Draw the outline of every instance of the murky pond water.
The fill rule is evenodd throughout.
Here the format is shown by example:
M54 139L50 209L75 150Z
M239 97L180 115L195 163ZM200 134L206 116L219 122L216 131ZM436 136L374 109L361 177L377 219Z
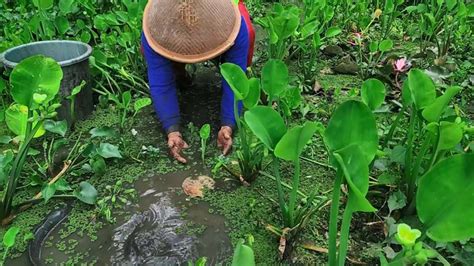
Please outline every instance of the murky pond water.
M115 224L106 226L97 233L97 240L91 241L88 237L80 238L75 238L78 242L74 252L89 254L82 262L94 262L100 265L180 265L201 257L207 257L210 264L222 261L229 257L232 252L230 241L227 235L223 217L211 213L207 204L203 202L189 201L185 194L181 193L181 184L186 177L200 175L202 171L192 169L160 176L145 176L135 183L135 187L139 196L138 202L127 206L125 214L118 216ZM60 264L68 261L68 255L58 250L55 244L60 241L59 232L63 226L54 229L49 238L54 245L47 247L43 247L41 251L41 260L45 263L48 258L54 258L53 264ZM193 225L204 229L203 233L191 234L185 229L187 221L192 221Z

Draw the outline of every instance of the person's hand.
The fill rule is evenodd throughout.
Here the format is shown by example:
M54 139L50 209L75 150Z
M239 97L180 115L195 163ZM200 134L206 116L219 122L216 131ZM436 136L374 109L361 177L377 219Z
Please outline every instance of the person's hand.
M228 154L231 148L233 143L232 136L232 128L228 126L222 126L218 134L217 143L218 147L222 149L223 154L226 155Z
M181 154L181 153L183 149L187 149L189 147L187 143L183 140L182 135L178 132L172 132L168 134L168 148L169 146L171 156L181 163L185 164L187 161Z

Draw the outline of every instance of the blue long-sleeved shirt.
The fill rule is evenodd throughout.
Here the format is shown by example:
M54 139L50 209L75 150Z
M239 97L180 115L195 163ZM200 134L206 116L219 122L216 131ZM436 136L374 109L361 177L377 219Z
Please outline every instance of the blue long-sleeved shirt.
M168 133L179 129L180 119L180 114L177 94L175 77L173 67L171 61L155 52L149 45L143 33L142 36L142 45L148 68L148 76L152 100L157 114L163 126L164 130ZM233 46L222 55L223 62L233 63L240 66L246 72L249 43L249 38L246 24L243 17L239 33L235 41ZM235 125L234 108L234 95L228 83L223 78L222 82L223 92L221 106L221 124L233 127ZM241 109L241 104L239 104L239 112Z

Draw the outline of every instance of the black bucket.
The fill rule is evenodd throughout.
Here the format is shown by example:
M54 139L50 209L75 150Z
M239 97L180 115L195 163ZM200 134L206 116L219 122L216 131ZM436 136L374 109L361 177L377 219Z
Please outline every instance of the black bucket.
M0 55L0 62L7 68L12 69L22 60L35 55L43 55L54 59L61 65L63 72L63 78L60 91L62 105L58 110L58 115L59 119L66 119L70 125L73 123L70 112L70 101L66 98L76 86L80 85L82 81L86 81L86 86L83 87L81 93L76 96L75 101L75 120L84 120L93 110L93 103L92 92L90 84L90 71L88 59L92 52L92 47L87 44L76 41L54 40L52 41L45 41L29 43L12 48Z

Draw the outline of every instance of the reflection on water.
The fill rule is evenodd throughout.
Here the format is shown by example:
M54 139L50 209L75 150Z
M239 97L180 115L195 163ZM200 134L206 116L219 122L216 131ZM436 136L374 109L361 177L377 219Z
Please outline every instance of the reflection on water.
M158 202L151 204L149 209L141 213L134 214L128 221L116 229L113 238L113 245L115 249L115 253L110 260L114 264L147 265L176 265L193 259L198 255L195 243L196 239L190 236L176 233L176 229L184 225L185 222L180 218L179 210L172 206L169 196L165 193L158 193Z

